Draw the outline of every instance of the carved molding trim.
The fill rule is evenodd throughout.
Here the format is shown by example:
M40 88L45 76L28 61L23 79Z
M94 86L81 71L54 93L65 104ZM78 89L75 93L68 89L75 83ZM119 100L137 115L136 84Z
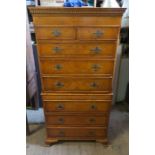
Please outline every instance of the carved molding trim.
M48 14L58 15L62 15L66 14L74 16L88 15L93 16L107 15L112 16L122 16L123 12L124 14L125 8L64 8L48 7L28 7L31 13L32 14L36 16L44 16Z
M104 26L100 25L86 25L88 26L84 25L76 25L78 26L72 25L35 25L34 23L34 28L56 28L54 27L59 28L78 28L76 29L81 28L120 28L120 26L118 25L102 25Z
M76 44L74 43L79 44L85 44L89 43L91 44L95 44L97 43L93 41L95 40L88 40L90 41L87 40L83 42L83 40L64 40L60 42L62 43L58 43L58 41L54 40L40 40L42 39L38 40L37 41L38 44L44 43L42 44L72 44L70 43ZM109 40L98 40L98 42L99 44L106 43L106 44L111 43L116 44L117 43L117 39L113 39Z

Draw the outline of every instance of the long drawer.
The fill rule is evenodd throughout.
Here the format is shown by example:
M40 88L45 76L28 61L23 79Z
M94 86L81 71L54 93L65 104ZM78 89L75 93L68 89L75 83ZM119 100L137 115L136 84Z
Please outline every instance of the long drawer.
M111 75L113 74L114 60L112 59L106 59L102 60L102 59L97 60L81 59L63 59L57 58L59 59L51 59L53 60L45 59L41 59L40 62L41 66L41 70L42 74L106 74Z
M111 107L111 100L56 100L58 101L54 100L43 100L45 112L61 112L59 113L64 112L109 112L109 111ZM106 114L107 113L103 114L106 115Z
M107 134L107 129L103 127L51 127L47 126L47 133L48 137L55 138L53 137L61 139L62 137L62 139L67 138L67 139L73 137L77 139L80 139L86 137L93 138L100 137L105 138Z
M51 114L53 115L46 114L46 125L53 125L66 126L70 125L75 126L88 126L86 125L91 126L107 126L108 121L108 117L106 117L102 115L98 116L84 115L74 115L76 114L68 115L70 114L65 115L61 114L63 115L55 115Z
M55 42L57 43L50 42L46 42L40 41L38 45L38 50L40 58L41 57L51 57L74 56L91 56L92 58L95 57L99 56L100 57L115 57L116 46L116 42L97 42L99 43L93 42L85 42L87 43L81 42L80 43L70 42L61 43Z
M90 101L99 100L112 100L112 98L113 94L109 93L109 94L98 93L94 93L94 92L90 94L89 92L85 93L81 93L83 94L79 93L78 94L76 93L57 93L51 92L53 93L41 93L42 98L44 101L57 100L92 100Z
M96 77L98 76L93 77L89 77L83 76L84 77L72 76L53 76L51 77L45 76L42 77L43 86L43 90L46 91L70 91L74 92L79 91L105 91L110 93L112 89L112 77Z

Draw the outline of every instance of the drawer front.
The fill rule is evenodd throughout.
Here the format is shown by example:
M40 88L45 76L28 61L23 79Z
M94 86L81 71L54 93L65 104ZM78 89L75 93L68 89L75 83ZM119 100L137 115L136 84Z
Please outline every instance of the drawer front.
M80 40L97 40L116 39L118 38L119 28L115 27L103 27L105 28L101 27L103 28L78 28L77 37Z
M86 125L93 126L97 125L101 126L105 126L106 127L107 125L108 117L100 116L86 116L82 115L84 116L70 115L58 115L60 116L56 115L57 116L53 115L46 115L46 124L49 125L61 125L59 126L74 125L72 126L77 125L75 126L80 125L84 126Z
M35 28L36 34L37 39L50 39L55 40L66 39L70 39L74 40L75 38L76 33L74 28L70 27L71 28L62 27L58 28L60 27L37 27L39 28Z
M96 93L88 94L90 93L82 94L75 94L73 93L69 94L71 93L64 94L66 93L60 94L62 93L42 93L41 95L43 100L112 100L112 96L114 95L110 94L94 94Z
M65 16L60 16L58 17L54 15L53 17L51 16L52 17L47 16L39 17L41 16L37 17L38 16L33 17L34 21L35 24L38 25L64 25L68 26L69 25L80 26L97 25L120 25L121 21L121 17L108 17L100 16L102 17L93 16L89 17L89 16L84 17L80 16L81 17L73 16L75 17Z
M110 110L111 106L111 101L84 101L80 100L74 101L62 101L64 100L56 101L45 100L43 101L44 103L44 108L45 112L106 112ZM106 114L107 113L103 114L106 115Z
M42 59L41 62L40 60L42 74L107 74L112 75L113 73L114 60L89 60L83 59L85 60L79 59L63 59L55 60L57 59L51 60Z
M58 127L47 127L47 133L48 137L61 137L59 138L68 137L80 137L78 138L83 137L105 137L107 134L106 128L102 127L91 127L93 128L89 127L63 127L65 128L61 127L60 128Z
M110 42L104 43L106 42L98 43L93 43L95 42L87 43L74 43L70 42L72 43L42 43L38 44L38 46L39 56L43 57L47 57L64 56L89 56L96 57L94 56L111 57L115 57L116 45L116 43L114 42Z
M112 88L112 78L106 78L100 77L102 78L94 77L90 78L80 77L79 78L73 77L43 77L43 83L44 91L77 91L102 91L111 92Z

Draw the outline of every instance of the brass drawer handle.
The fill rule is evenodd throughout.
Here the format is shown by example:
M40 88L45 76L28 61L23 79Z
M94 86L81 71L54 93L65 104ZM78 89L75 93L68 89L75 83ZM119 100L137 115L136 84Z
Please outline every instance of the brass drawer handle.
M59 118L58 121L59 124L63 124L64 123L64 119L63 118Z
M56 64L55 67L55 69L59 71L60 70L62 69L62 65L60 64Z
M60 131L58 136L63 136L61 137L65 136L65 132L64 131Z
M100 65L98 64L93 64L92 67L93 72L94 71L98 71L100 69Z
M53 36L55 37L59 37L61 34L61 32L57 29L56 29L52 31Z
M90 85L90 87L95 88L97 88L97 86L96 82L92 82Z
M91 123L95 123L96 122L95 118L90 118L89 121Z
M96 110L97 108L98 107L94 104L92 104L91 107L92 110Z
M60 53L62 49L58 47L54 47L52 50L55 52L53 53Z
M97 32L92 33L97 37L101 37L104 33L102 31L98 30L95 31Z
M89 131L88 134L90 136L95 136L96 135L95 131Z
M58 104L56 108L59 110L63 110L64 109L64 105L60 103L61 104Z
M90 50L93 54L98 54L102 51L101 48L97 47L93 48Z
M60 88L64 87L64 84L60 82L56 82L55 86L58 88Z

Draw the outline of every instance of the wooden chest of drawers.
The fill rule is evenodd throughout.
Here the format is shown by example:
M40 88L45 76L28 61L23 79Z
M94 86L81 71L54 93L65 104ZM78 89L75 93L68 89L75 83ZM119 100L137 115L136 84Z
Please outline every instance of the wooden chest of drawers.
M30 7L29 9L33 16L37 42L38 54L42 86L42 97L45 116L47 136L46 143L50 144L58 141L59 140L95 140L102 143L107 143L107 135L109 115L111 106L112 96L112 82L114 70L116 46L119 34L121 19L124 9L118 8L113 9L107 8L63 8L41 7Z

